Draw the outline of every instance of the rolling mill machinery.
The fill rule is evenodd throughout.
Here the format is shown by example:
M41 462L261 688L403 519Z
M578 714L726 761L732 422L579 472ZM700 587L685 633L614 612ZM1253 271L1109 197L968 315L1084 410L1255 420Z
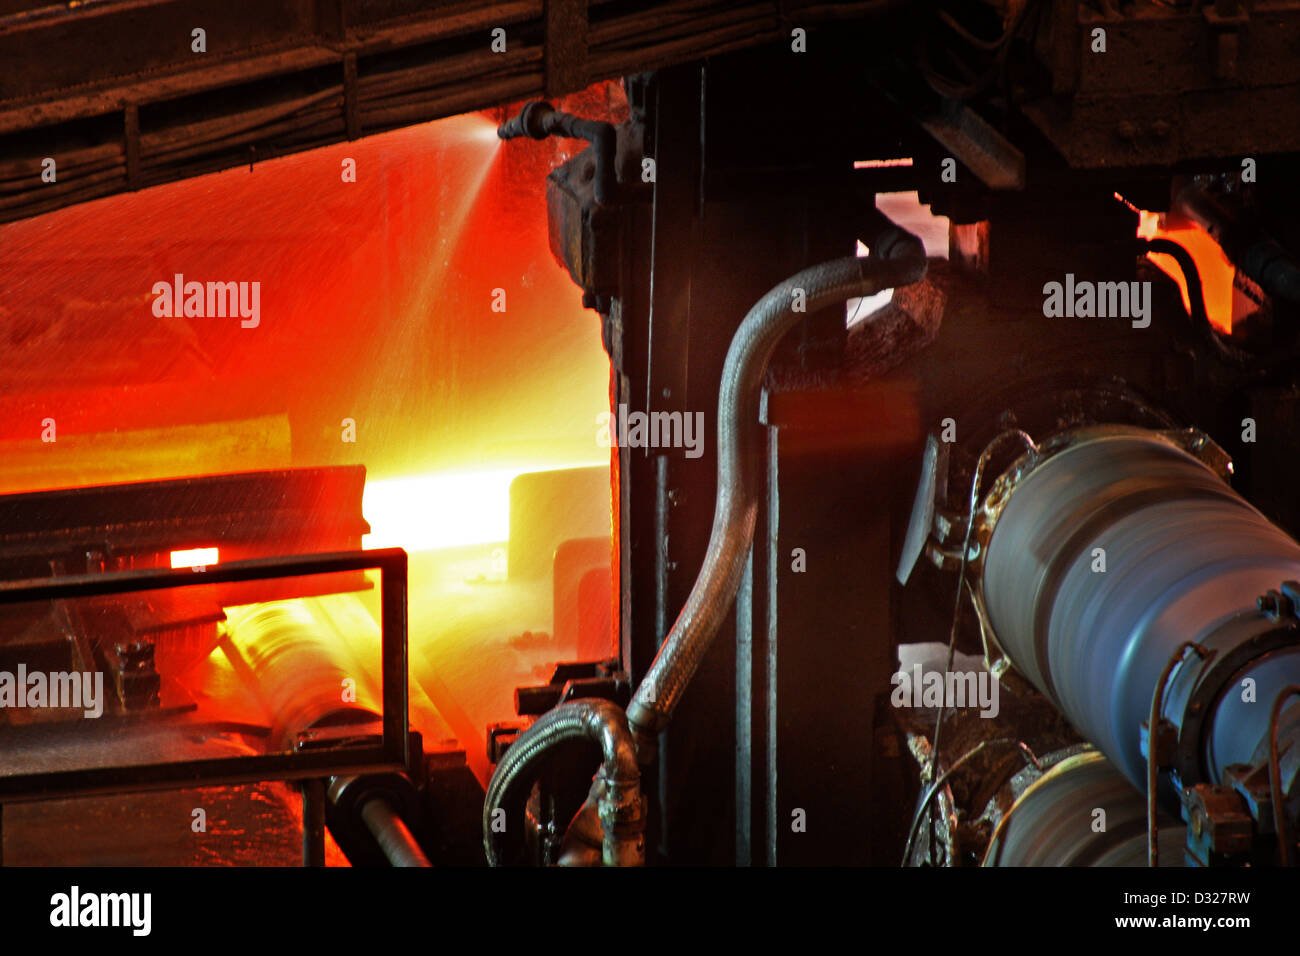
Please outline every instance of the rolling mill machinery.
M275 843L135 839L126 827L95 851L103 858L414 865L1295 866L1300 829L1300 502L1290 478L1300 459L1300 4L1288 0L1033 0L714 3L344 3L209 10L205 37L235 36L211 59L154 48L128 24L191 32L176 3L0 12L0 46L31 69L0 67L0 241L7 255L23 309L0 307L1 400L14 432L0 437L14 464L0 494L0 671L100 673L108 719L0 710L0 800L7 860L61 863L70 849L51 836L75 809L220 819ZM47 274L58 258L32 224L91 230L97 209L124 234L215 202L204 228L88 271L100 280L140 264L138 288L86 303ZM142 333L149 369L106 359L127 333L103 327L101 350L68 346L97 308L148 318L154 273L176 287L164 345ZM181 272L257 280L264 262L296 281L262 278L261 313L190 310ZM120 424L89 411L148 392L136 460L107 465ZM90 27L123 31L139 69L90 56ZM75 467L49 464L45 419L71 422ZM21 58L38 49L87 54L44 69ZM281 176L265 193L236 192L235 177ZM490 485L498 524L470 526ZM129 210L172 189L176 204Z

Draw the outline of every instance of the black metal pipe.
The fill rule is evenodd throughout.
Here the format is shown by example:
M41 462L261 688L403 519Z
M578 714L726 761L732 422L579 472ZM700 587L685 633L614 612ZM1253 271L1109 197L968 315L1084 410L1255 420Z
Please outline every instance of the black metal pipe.
M590 143L595 170L594 183L594 198L599 205L610 205L615 199L615 160L617 137L615 128L609 123L587 119L557 110L549 103L541 100L527 103L518 115L501 125L497 132L501 140L527 136L539 140L554 135L585 140Z
M374 796L366 800L361 810L361 816L367 828L376 840L385 856L394 867L431 867L430 862L406 825L387 799L382 796Z
M1187 290L1190 314L1196 331L1220 360L1239 369L1259 369L1266 372L1278 367L1292 365L1299 357L1296 352L1253 351L1232 343L1231 337L1221 334L1211 323L1206 309L1199 271L1190 253L1179 243L1163 238L1133 240L1142 252L1168 255L1175 259L1183 274Z
M871 257L882 260L925 260L925 246L920 238L892 221L874 205L874 196L873 204L868 207L859 226L859 238L868 249Z
M324 835L326 823L325 792L325 783L323 779L313 778L302 782L302 812L303 816L302 857L304 867L325 867L325 840Z

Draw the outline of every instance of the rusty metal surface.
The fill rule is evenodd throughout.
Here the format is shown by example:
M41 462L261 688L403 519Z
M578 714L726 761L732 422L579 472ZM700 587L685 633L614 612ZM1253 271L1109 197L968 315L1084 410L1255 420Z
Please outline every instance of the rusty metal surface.
M933 31L925 10L894 0L815 2L676 0L646 4L617 0L518 0L500 5L477 0L422 5L415 0L191 0L113 0L44 8L30 0L0 17L0 222L20 219L86 200L273 158L459 113L580 89L592 83L782 40L794 25L813 30L897 13L881 30ZM1300 128L1293 120L1300 75L1300 2L1281 0L1253 4L1248 14L1138 2L1121 13L1077 0L1041 0L1044 16L1029 21L1022 38L1048 75L1030 81L1017 107L1075 169L1136 168L1300 149ZM919 117L994 188L1021 188L1027 173L1023 137L1003 138L1002 124L982 101ZM1093 52L1093 30L1106 32L1106 53ZM57 163L54 182L42 177L47 157ZM201 53L191 35L206 30Z
M588 18L587 3L583 0L545 0L546 29L545 46L545 91L547 96L556 97L582 89L587 85L586 67Z
M1194 159L1238 157L1300 149L1300 127L1295 122L1300 63L1294 52L1300 39L1300 5L1292 0L1262 0L1232 17L1220 14L1216 3L1179 6L1139 3L1105 12L1079 0L1059 0L1052 6L1050 27L1038 33L1036 55L1052 72L1051 96L1034 97L1021 109L1075 168L1156 166ZM1094 30L1105 30L1105 52L1094 51Z
M366 469L356 466L253 472L45 491L0 496L0 578L37 576L54 556L96 552L86 570L116 570L165 562L169 550L200 541L222 546L226 557L260 557L355 548L370 528L360 512Z
M275 781L246 786L199 788L156 793L115 795L6 806L3 861L10 866L300 866L301 810L292 787ZM324 865L347 866L348 862L330 835L324 834Z
M1023 189L1025 184L1025 156L993 127L972 110L955 101L946 101L940 113L923 119L921 124L937 141L950 150L988 186L993 189Z
M244 786L188 788L152 793L115 794L10 804L6 808L3 848L6 866L76 866L299 865L302 824L301 808L292 785L268 781ZM153 748L174 760L197 754L212 758L238 758L255 752L239 733L214 727L194 728L187 736L137 735L133 751ZM347 865L347 861L330 836L324 840L327 865ZM134 746L124 743L119 749L129 755Z
M69 6L36 6L0 15L0 222L20 219L93 198L238 166L412 124L537 96L582 88L592 82L768 42L784 34L792 17L808 28L897 6L888 2L725 3L708 0L674 0L649 6L613 0L520 0L502 5L475 0L430 5L410 0L273 0L119 0ZM56 160L56 181L42 181L42 161ZM206 30L201 53L192 31Z

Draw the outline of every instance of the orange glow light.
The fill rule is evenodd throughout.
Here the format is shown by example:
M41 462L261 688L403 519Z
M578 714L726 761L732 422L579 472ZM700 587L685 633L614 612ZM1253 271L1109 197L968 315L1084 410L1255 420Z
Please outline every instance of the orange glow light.
M371 533L362 537L362 546L367 549L401 547L409 551L438 550L455 547L503 542L509 540L510 485L519 474L588 466L593 462L502 469L455 474L426 474L421 476L367 481L363 497L363 512L371 527Z
M172 569L207 566L217 564L219 559L219 549L214 547L172 551L170 555Z
M1161 215L1139 209L1139 225L1137 234L1139 238L1167 238L1182 245L1193 258L1200 276L1207 315L1214 326L1224 332L1231 333L1233 320L1233 283L1236 270L1211 236L1194 223L1182 228L1169 228L1161 222ZM1190 312L1190 304L1186 284L1181 270L1172 256L1151 252L1147 258L1177 281L1185 308Z
M854 161L854 169L882 168L911 167L915 164L913 159L909 157L904 158L882 159Z

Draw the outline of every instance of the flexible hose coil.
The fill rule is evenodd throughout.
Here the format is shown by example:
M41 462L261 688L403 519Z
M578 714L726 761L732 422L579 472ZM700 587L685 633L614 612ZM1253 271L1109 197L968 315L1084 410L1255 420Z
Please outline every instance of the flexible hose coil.
M500 818L496 811L505 810L506 829L512 820L518 820L542 762L551 749L567 741L588 740L600 745L603 758L600 774L604 779L607 790L639 800L640 773L635 750L625 715L617 705L601 699L583 699L558 706L542 716L509 747L489 782L482 821L485 854L490 865L497 866L510 861L504 857L505 829L495 825ZM605 833L606 863L626 863L629 853L618 845L618 835L607 828Z

